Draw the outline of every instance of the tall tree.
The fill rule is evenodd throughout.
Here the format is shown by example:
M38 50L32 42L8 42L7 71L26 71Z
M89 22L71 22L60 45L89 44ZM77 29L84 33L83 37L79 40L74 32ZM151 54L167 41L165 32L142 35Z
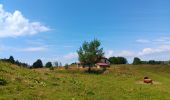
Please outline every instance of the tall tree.
M58 67L59 65L60 64L56 61L55 63L54 61L54 66Z
M86 65L90 66L89 67L88 71L91 71L91 66L92 68L95 64L96 63L104 56L103 48L100 48L101 43L100 42L100 41L96 39L92 40L94 41L88 42L85 41L79 49L80 50L77 50L78 55L79 57L79 61Z
M13 64L15 63L14 57L12 56L9 57L9 62Z
M59 66L62 67L62 63L60 61Z
M33 63L32 67L35 68L42 68L43 66L43 64L41 60L39 58L37 61Z
M134 66L135 65L140 64L143 62L139 59L141 58L135 57L133 61Z

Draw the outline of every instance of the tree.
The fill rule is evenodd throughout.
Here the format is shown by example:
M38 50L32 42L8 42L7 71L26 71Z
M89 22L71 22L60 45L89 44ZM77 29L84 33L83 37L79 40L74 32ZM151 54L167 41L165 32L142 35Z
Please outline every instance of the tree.
M141 58L135 57L133 61L134 66L135 65L142 64L141 60L139 59Z
M110 63L113 64L117 64L117 57L110 57L109 60Z
M149 59L148 64L156 64L156 61L154 60L150 60Z
M127 59L123 57L110 57L109 60L111 64L127 64Z
M62 63L60 61L59 66L62 67Z
M15 63L14 57L12 56L9 57L9 62L13 64Z
M47 68L48 68L52 67L52 63L51 62L47 62L45 66Z
M60 64L56 61L55 63L54 61L54 66L58 67L59 65Z
M79 49L80 50L77 50L78 55L79 57L79 61L83 63L84 65L88 65L89 69L88 68L89 73L91 70L91 66L92 68L95 64L96 63L102 58L104 54L103 49L104 48L100 48L101 43L100 42L100 41L96 39L92 40L94 41L88 42L85 41Z
M43 66L42 62L39 58L37 61L33 63L32 67L35 68L42 68Z
M117 64L127 64L127 62L126 58L122 57L117 57Z

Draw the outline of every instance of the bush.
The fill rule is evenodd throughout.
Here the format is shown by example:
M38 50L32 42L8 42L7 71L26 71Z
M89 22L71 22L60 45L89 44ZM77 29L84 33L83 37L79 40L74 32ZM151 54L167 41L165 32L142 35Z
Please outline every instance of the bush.
M67 69L69 68L69 65L67 64L65 64L64 68Z
M53 70L54 70L54 67L51 67L48 69Z
M0 79L0 85L6 85L7 83L8 82L4 79Z
M52 63L51 62L47 62L45 66L47 68L48 68L52 67Z

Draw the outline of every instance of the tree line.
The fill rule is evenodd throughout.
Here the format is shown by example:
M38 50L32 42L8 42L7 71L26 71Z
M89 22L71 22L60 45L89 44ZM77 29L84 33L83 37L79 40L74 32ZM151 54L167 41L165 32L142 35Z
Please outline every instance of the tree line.
M44 67L43 63L41 59L37 59L32 65L28 65L27 63L20 62L19 60L15 60L13 56L10 56L8 59L4 58L5 59L0 59L0 61L2 61L6 62L20 66L28 68L41 68L46 67L47 68L51 68L55 66L56 67L61 67L62 65L62 63L61 62L57 62L57 61L52 64L52 62L47 62Z
M136 65L141 64L150 64L154 65L159 64L169 64L170 62L168 61L157 61L155 60L143 61L139 58L137 57L135 57L132 64Z
M169 64L170 62L168 61L159 61L153 60L143 61L139 58L138 57L134 57L132 64L134 65L143 64L150 64L154 65L159 64ZM126 58L124 57L111 57L108 59L111 64L128 64L128 62Z
M15 60L13 56L10 56L8 59L4 58L5 59L0 59L0 61L2 61L6 62L20 66L24 67L28 67L30 66L26 63L20 62L19 60Z

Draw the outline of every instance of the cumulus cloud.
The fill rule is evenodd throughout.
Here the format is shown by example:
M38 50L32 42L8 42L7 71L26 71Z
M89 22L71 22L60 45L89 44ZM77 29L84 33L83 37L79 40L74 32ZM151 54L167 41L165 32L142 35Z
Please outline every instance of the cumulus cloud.
M142 55L140 56L144 55L156 53L166 52L170 51L170 45L164 45L160 46L156 48L144 48L141 52L140 51L138 55Z
M25 18L22 13L18 10L14 11L13 13L5 11L2 4L0 4L0 35L1 39L3 37L14 37L26 35L32 35L36 34L40 32L45 32L50 30L49 28L43 25L39 22L30 22L29 19Z

